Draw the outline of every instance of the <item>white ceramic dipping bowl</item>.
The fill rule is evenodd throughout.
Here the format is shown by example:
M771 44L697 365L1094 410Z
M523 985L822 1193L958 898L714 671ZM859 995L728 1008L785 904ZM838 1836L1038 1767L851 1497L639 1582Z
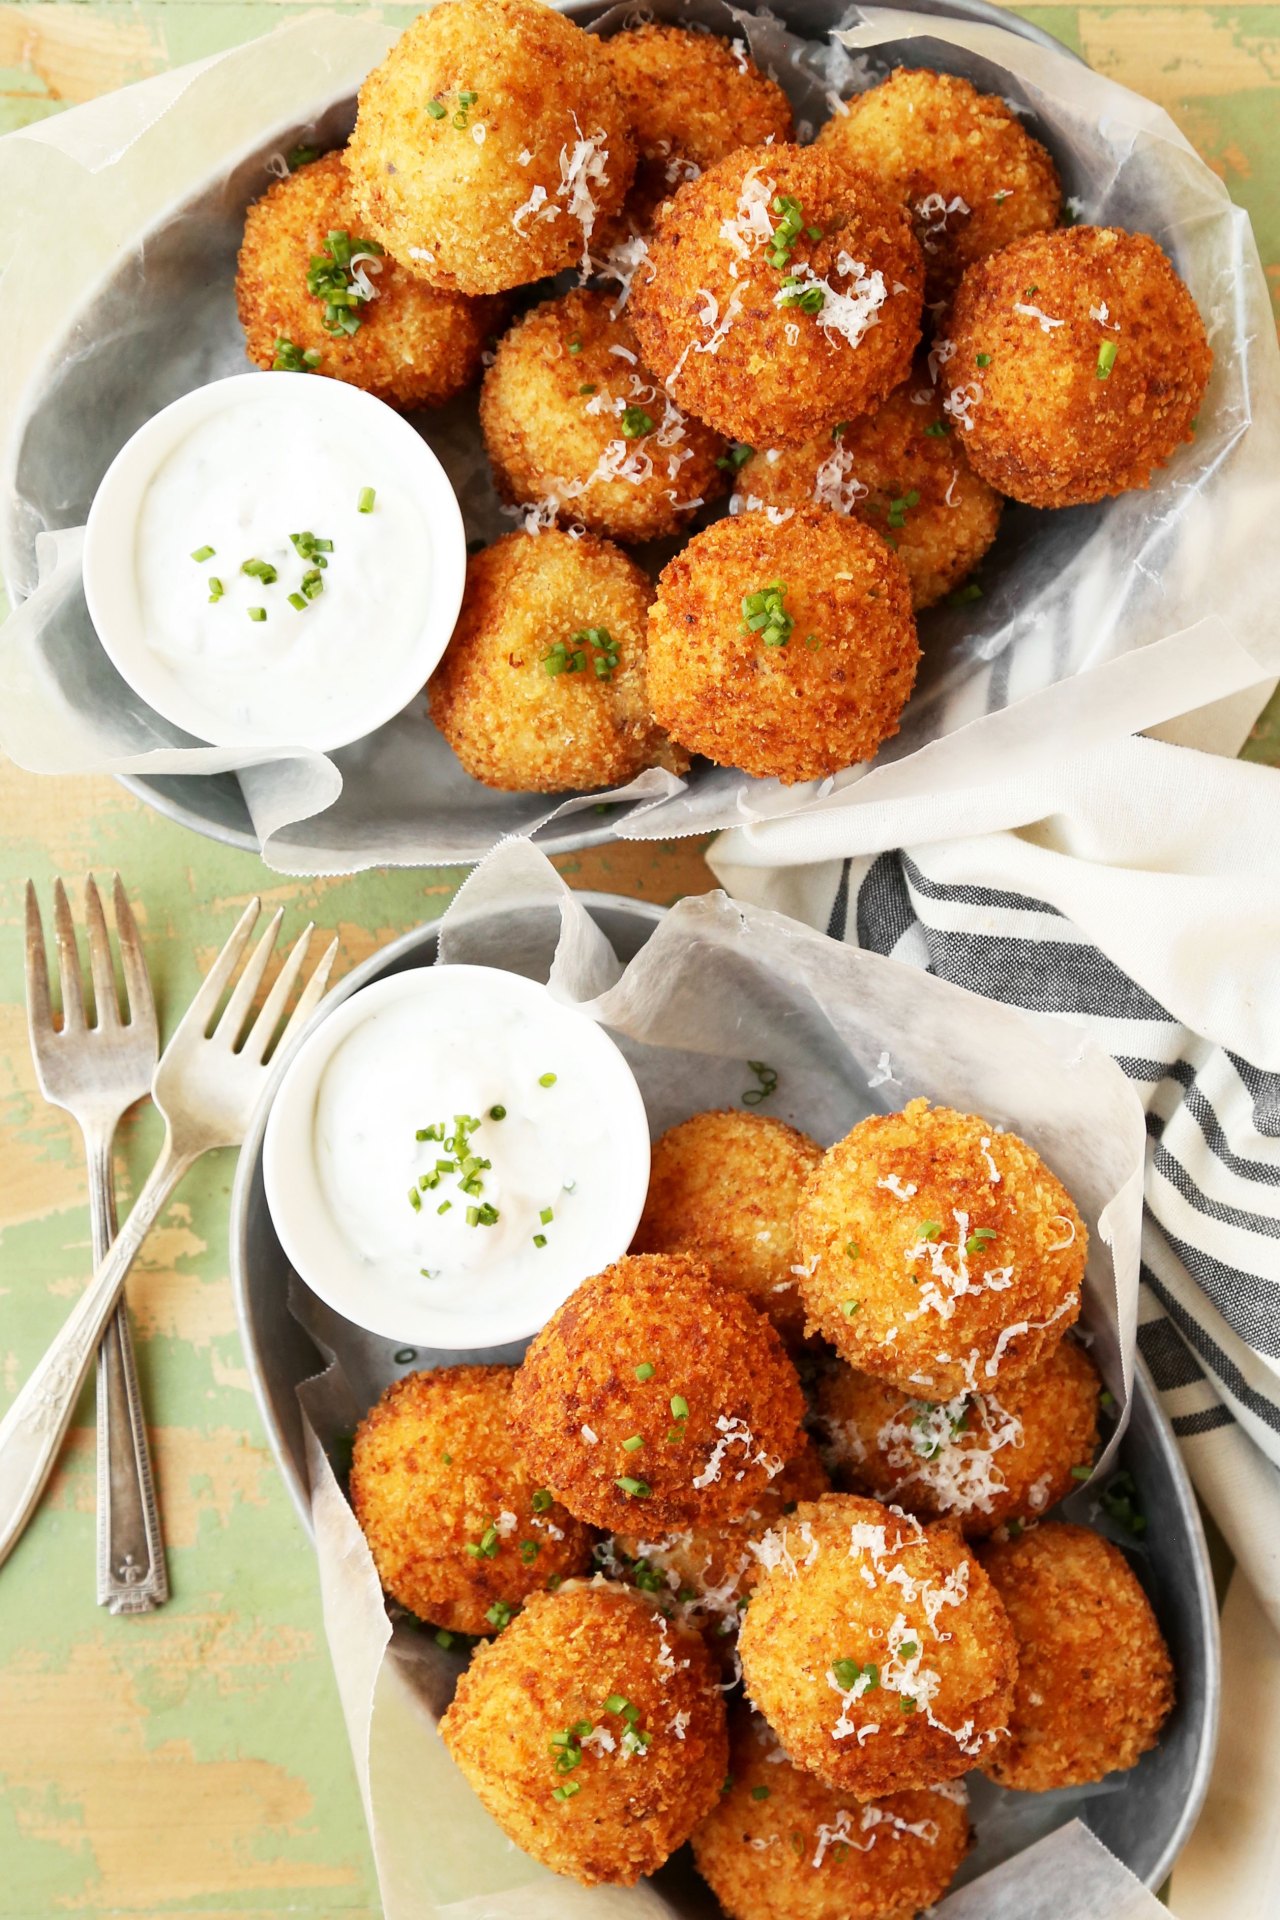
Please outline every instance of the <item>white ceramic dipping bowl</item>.
M98 488L87 521L83 562L86 602L98 638L124 680L156 712L199 740L261 758L283 748L335 749L376 731L416 697L447 646L461 603L467 561L462 514L443 468L426 442L390 407L354 387L317 375L254 372L221 380L189 392L150 419L117 454ZM333 544L317 552L298 547L293 536L309 534ZM245 560L275 567L274 580L242 571Z
M584 1280L627 1251L644 1207L651 1147L644 1103L627 1061L603 1028L525 977L484 966L444 965L379 979L339 1004L305 1042L283 1076L264 1134L263 1169L266 1197L279 1242L298 1275L328 1306L360 1327L402 1344L456 1350L489 1348L530 1337ZM462 1160L467 1154L484 1163L464 1191ZM455 1146L459 1113L480 1124Z

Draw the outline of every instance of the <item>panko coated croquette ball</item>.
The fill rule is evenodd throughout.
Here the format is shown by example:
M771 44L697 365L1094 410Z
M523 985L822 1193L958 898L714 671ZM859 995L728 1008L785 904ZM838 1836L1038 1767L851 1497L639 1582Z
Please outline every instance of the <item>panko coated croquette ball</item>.
M506 1429L513 1368L479 1364L412 1373L390 1384L355 1432L349 1494L385 1591L420 1618L452 1631L483 1635L495 1633L531 1593L590 1567L593 1532L558 1506L518 1458Z
M724 441L682 412L641 366L630 325L604 293L578 289L536 307L506 333L484 378L479 417L498 490L508 502L554 514L563 526L577 524L614 539L638 542L686 531L692 512L724 491Z
M907 204L925 260L929 301L948 298L967 267L1029 234L1055 228L1060 213L1061 187L1053 159L1000 97L978 92L966 79L942 73L902 68L876 87L851 97L818 134L819 147L868 171Z
M790 1764L765 1721L740 1709L730 1720L730 1785L692 1836L694 1860L730 1920L911 1920L941 1897L964 1859L971 1837L964 1785L954 1781L861 1803Z
M1121 1551L1098 1534L1079 1526L1051 1522L982 1552L983 1565L1002 1600L1019 1647L1019 1671L1007 1738L982 1765L999 1785L1025 1791L1045 1791L1099 1781L1112 1771L1131 1768L1155 1744L1174 1703L1174 1676L1169 1652L1150 1603Z
M400 410L439 406L477 379L486 342L501 323L504 303L496 299L476 299L430 287L383 254L361 257L366 245L343 154L331 152L273 185L248 211L236 278L236 299L249 359L268 370L284 357L316 355L313 371L355 385ZM328 305L325 293L311 294L307 278L317 262L348 291L355 290L360 303L341 312L358 320L355 332L332 331L324 324ZM333 253L333 235L352 260L342 265Z
M717 1280L744 1293L773 1323L785 1340L798 1345L803 1337L804 1309L792 1269L795 1261L792 1222L807 1177L822 1156L822 1148L808 1136L778 1120L740 1111L713 1111L696 1114L663 1134L653 1146L648 1194L632 1248L635 1253L684 1252L705 1263Z
M894 552L861 522L812 506L777 524L761 513L724 518L690 540L661 574L648 625L648 681L653 715L675 741L717 763L789 784L821 777L870 758L898 730L920 657L907 574Z
M1155 241L1111 228L1077 227L1026 239L968 270L947 323L948 340L934 345L948 413L964 434L965 450L975 470L1001 493L1033 506L1058 509L1145 487L1181 445L1192 440L1214 358L1195 301Z
M680 1255L627 1256L579 1286L534 1339L516 1376L511 1399L512 1435L521 1455L578 1517L613 1531L668 1529L719 1522L745 1512L802 1445L803 1396L794 1367L772 1325L742 1295L715 1282L704 1265Z
M630 122L638 154L636 176L626 209L638 231L648 227L656 209L684 183L737 149L793 139L793 118L789 100L777 82L767 77L748 55L742 42L730 43L714 35L653 21L612 35L600 44Z
M718 1670L697 1633L663 1616L642 1593L615 1584L570 1582L556 1593L537 1595L498 1638L476 1652L438 1729L448 1751L491 1815L515 1844L549 1869L588 1884L629 1884L657 1870L716 1801L726 1773L728 1745Z
M921 331L923 259L902 205L875 180L813 148L781 147L737 151L679 189L665 210L632 283L629 309L645 364L681 405L725 435L754 446L797 445L841 420L874 410L907 375Z
M549 530L533 535L516 531L470 559L461 615L428 688L431 716L469 775L496 789L535 792L600 789L625 781L651 765L683 772L688 759L670 746L651 718L646 676L646 613L654 588L634 562L606 541Z
M967 577L995 541L1003 501L968 465L961 434L953 430L925 368L919 365L878 411L844 423L798 448L758 451L739 469L733 510L786 514L814 503L854 517L881 535L897 554L909 576L914 610L919 611L938 603Z
M739 1623L762 1568L754 1545L801 1500L812 1500L829 1490L828 1477L816 1448L807 1440L778 1476L758 1492L745 1512L729 1520L692 1526L673 1533L632 1533L615 1536L613 1560L621 1553L630 1564L620 1569L621 1575L644 1590L656 1594L667 1611L675 1607L685 1622L700 1629L723 1664L732 1665Z
M870 1116L828 1151L809 1183L796 1215L799 1277L812 1331L821 1332L850 1365L891 1383L906 1394L945 1402L971 1391L999 1394L1044 1359L1079 1315L1088 1233L1068 1192L1031 1146L987 1121L915 1099L901 1112Z
M942 1402L909 1397L895 1386L837 1362L822 1375L817 1386L819 1429L828 1462L841 1485L902 1507L922 1518L954 1517L968 1538L983 1538L1013 1519L1026 1523L1039 1517L1075 1488L1077 1469L1086 1473L1098 1447L1099 1378L1088 1355L1068 1338L1020 1380Z
M415 20L363 85L347 158L368 227L398 260L432 284L471 293L492 293L540 279L584 260L595 228L620 210L634 172L634 144L599 41L540 0L445 0Z
M928 1528L898 1511L852 1495L830 1494L815 1502L803 1502L761 1543L766 1569L758 1581L740 1631L739 1648L748 1696L772 1726L794 1764L861 1800L955 1779L989 1755L1006 1726L1018 1666L1014 1637L995 1589L953 1526L943 1522Z

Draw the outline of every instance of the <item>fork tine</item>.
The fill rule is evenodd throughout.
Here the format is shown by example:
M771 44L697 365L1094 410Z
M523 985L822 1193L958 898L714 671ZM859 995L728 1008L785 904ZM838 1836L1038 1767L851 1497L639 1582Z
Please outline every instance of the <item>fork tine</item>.
M272 955L283 918L283 908L277 908L257 943L231 996L215 1031L215 1035L234 1051Z
M174 1037L194 1031L202 1037L211 1022L222 994L240 959L261 911L261 901L256 896L250 900L237 924L213 963L179 1024Z
M306 956L314 929L314 923L308 923L293 945L246 1039L242 1052L253 1059L264 1060Z
M55 932L62 1003L62 1028L64 1032L85 1030L85 1019L81 973L74 924L63 881L59 877L54 884Z
M26 885L26 990L28 1021L33 1036L52 1032L52 1019L48 970L43 927L34 883L29 878Z
M284 1047L300 1032L325 991L339 947L339 938L334 936L300 996L296 1006L281 1035L280 1046Z
M154 996L137 926L118 871L113 880L113 908L125 982L127 1016L130 1026L157 1030Z
M111 946L100 895L95 879L90 872L85 881L85 902L91 970L94 994L96 1026L100 1029L119 1027L119 1010Z

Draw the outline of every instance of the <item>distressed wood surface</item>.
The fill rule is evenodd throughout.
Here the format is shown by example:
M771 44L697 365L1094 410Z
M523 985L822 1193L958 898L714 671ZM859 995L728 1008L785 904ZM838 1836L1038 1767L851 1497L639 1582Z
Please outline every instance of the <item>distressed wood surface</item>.
M174 1600L159 1615L111 1620L93 1604L93 1442L90 1403L83 1404L43 1510L0 1578L0 1917L200 1914L203 1920L379 1914L377 1890L324 1642L311 1554L267 1451L236 1330L228 1277L226 1219L233 1159L216 1154L189 1176L129 1283L170 1552ZM43 781L0 767L0 1405L18 1388L83 1283L90 1258L85 1183L78 1141L66 1117L43 1106L35 1086L22 1015L21 883L30 873L47 901L52 875L121 869L140 912L163 1014L171 1024L243 903L254 891L341 934L344 967L448 904L459 877L448 870L290 883L266 872L257 860L185 834L104 780ZM1280 59L1280 6L1241 0L1229 7L1182 4L1023 8L1103 72L1163 104L1252 216L1274 295L1280 296L1280 145L1274 127ZM0 5L0 131L10 131L120 85L266 32L280 16L271 0L89 0L88 4ZM559 861L570 882L667 902L709 884L700 841L602 849ZM121 1129L117 1167L126 1204L159 1145L154 1115L144 1109ZM1252 757L1280 761L1280 707L1246 749Z

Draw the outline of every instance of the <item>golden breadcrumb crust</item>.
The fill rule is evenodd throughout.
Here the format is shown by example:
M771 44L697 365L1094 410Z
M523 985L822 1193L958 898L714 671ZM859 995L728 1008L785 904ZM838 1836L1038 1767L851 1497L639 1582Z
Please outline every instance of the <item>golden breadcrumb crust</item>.
M1026 1791L1044 1791L1097 1781L1113 1770L1130 1768L1155 1744L1174 1703L1174 1676L1169 1652L1149 1602L1122 1552L1100 1535L1080 1526L1049 1522L1008 1542L983 1548L982 1561L1005 1606L1019 1649L1019 1673L1007 1739L983 1767L1001 1785Z
M386 1592L419 1617L454 1631L486 1636L497 1629L488 1612L499 1602L513 1610L549 1581L589 1569L593 1532L544 1496L534 1505L540 1486L518 1458L507 1431L507 1414L514 1369L500 1364L450 1367L410 1374L390 1384L356 1429L349 1494Z
M871 177L814 148L741 149L677 190L651 238L647 260L633 278L630 311L645 363L687 409L726 435L757 447L798 444L842 419L874 410L906 376L921 331L923 260L904 208ZM809 271L841 297L881 275L880 303L857 344L831 324L840 308L828 294L819 313L777 303L788 275L799 275L802 295ZM822 230L817 241L801 230L783 267L772 265L769 238L748 229L735 246L722 232L758 190L761 217L774 229L780 219L772 203L783 196L800 202L806 226Z
M724 492L727 479L717 463L726 450L724 440L678 409L640 364L634 333L624 315L613 316L613 302L602 292L577 289L537 306L506 333L484 378L479 417L497 488L507 502L523 506L545 504L563 526L580 525L615 540L639 542L687 531L693 510Z
M730 1920L910 1920L942 1896L971 1843L967 1796L959 1784L912 1790L861 1804L789 1763L764 1720L740 1709L730 1719L730 1786L692 1836L695 1862Z
M389 257L366 266L377 295L360 306L360 329L352 336L330 335L323 326L325 302L306 290L311 258L322 256L330 231L346 231L354 239L365 237L343 154L331 152L273 185L248 211L236 278L236 300L249 358L262 369L272 369L279 339L321 356L316 372L357 386L401 410L440 406L478 378L485 342L502 323L504 301L474 298L429 287Z
M815 1499L830 1489L828 1477L817 1450L807 1439L779 1475L756 1494L749 1509L734 1518L664 1534L632 1533L615 1536L614 1546L634 1565L622 1570L623 1576L654 1592L665 1610L676 1606L687 1623L700 1629L724 1666L732 1667L741 1615L761 1572L760 1563L751 1547L799 1501Z
M947 328L954 352L940 374L972 425L964 444L974 468L997 490L1033 506L1056 508L1087 503L1150 483L1153 472L1194 436L1194 422L1203 401L1214 359L1195 302L1158 245L1146 236L1108 228L1077 227L1030 237L970 269L961 284Z
M535 1337L517 1374L511 1397L512 1434L518 1450L578 1517L610 1530L665 1529L716 1522L745 1511L802 1443L803 1398L794 1367L773 1327L741 1294L716 1284L705 1267L681 1255L626 1256L579 1286ZM618 1484L625 1479L647 1490L640 1494Z
M836 1362L819 1378L816 1399L826 1456L839 1485L899 1505L923 1518L954 1517L968 1538L983 1538L1011 1520L1028 1522L1043 1514L1077 1486L1074 1469L1088 1469L1097 1449L1100 1382L1091 1360L1077 1343L1067 1338L1021 1379L942 1404L904 1395L898 1387Z
M765 76L748 55L719 37L655 21L611 35L600 43L634 136L638 159L635 181L625 209L639 231L648 228L655 211L681 184L738 149L761 146L768 140L786 143L794 137L791 102L777 82Z
M652 721L646 679L646 612L654 588L634 562L607 541L549 530L538 534L512 533L469 560L462 610L454 634L428 686L432 718L470 775L494 788L535 792L598 789L629 780L645 767L659 765L682 772L688 759L671 748ZM592 628L609 635L618 663L603 676L594 670L597 659L608 670L609 652L578 638ZM581 670L549 672L547 662L582 656Z
M366 223L403 265L433 284L472 293L493 293L539 279L580 262L595 228L620 210L634 172L634 145L599 41L540 0L445 0L414 20L360 89L357 121L347 154Z
M779 525L758 513L725 518L694 537L663 571L649 619L648 681L653 714L674 740L718 763L789 784L821 777L870 758L898 729L920 657L907 575L896 555L863 524L822 507L808 507ZM766 647L756 631L745 630L744 598L779 582L786 588L785 610L795 624L786 645Z
M814 503L849 513L881 535L903 563L910 581L915 611L935 605L962 582L987 552L996 537L1003 500L968 464L962 439L941 410L940 397L921 362L878 411L844 423L797 448L758 451L738 473L735 504L739 510L793 511Z
M831 1494L801 1505L773 1531L774 1561L756 1585L738 1640L747 1693L777 1734L793 1763L862 1800L933 1784L968 1772L992 1747L1008 1720L1017 1668L1015 1642L998 1595L956 1529L946 1522L923 1529L915 1519L855 1495Z
M450 1754L491 1815L517 1846L550 1869L583 1882L629 1884L657 1870L715 1802L725 1776L728 1744L717 1670L698 1635L665 1618L637 1591L601 1582L571 1582L556 1593L538 1595L499 1637L476 1652L438 1729ZM582 1741L578 1763L557 1766L557 1753L570 1756ZM649 1736L641 1751L634 1750L640 1735Z
M796 1216L800 1277L811 1332L821 1332L850 1365L888 1381L904 1393L946 1401L972 1389L1000 1392L1047 1356L1079 1314L1088 1232L1066 1189L1027 1143L984 1120L916 1099L898 1113L870 1116L828 1151L809 1183Z
M794 1277L793 1217L806 1179L823 1154L820 1146L806 1135L780 1121L736 1110L698 1113L664 1133L654 1145L646 1205L632 1246L632 1252L684 1252L705 1263L717 1280L744 1293L766 1315L790 1344L803 1340L804 1309Z
M1055 228L1059 217L1062 187L1049 152L1029 134L1001 97L979 93L967 80L953 75L903 68L869 91L853 95L818 134L819 146L866 169L907 203L925 259L928 300L948 298L969 266L1030 233Z

